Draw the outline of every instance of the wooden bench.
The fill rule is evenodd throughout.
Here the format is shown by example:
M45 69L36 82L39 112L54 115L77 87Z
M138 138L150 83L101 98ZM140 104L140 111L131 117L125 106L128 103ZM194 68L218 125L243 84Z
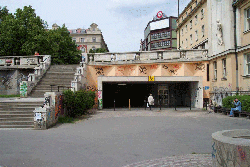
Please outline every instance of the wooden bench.
M232 109L227 108L223 108L221 109L223 114L225 115L229 115L231 110Z
M240 111L237 110L235 111L233 111L233 116L236 117L245 117L250 116L250 113L245 111L238 112Z

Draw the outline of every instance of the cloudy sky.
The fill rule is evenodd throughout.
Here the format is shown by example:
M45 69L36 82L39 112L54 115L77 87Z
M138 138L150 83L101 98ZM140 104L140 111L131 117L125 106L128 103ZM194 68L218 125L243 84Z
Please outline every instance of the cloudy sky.
M117 52L138 51L140 47L140 40L144 38L144 30L148 22L151 21L158 11L161 11L168 16L177 16L178 0L1 0L0 6L6 6L10 13L14 13L17 8L22 8L25 6L31 5L35 10L37 15L47 22L50 29L53 23L56 23L60 26L65 23L68 29L83 28L87 29L93 22L97 24L101 30L110 52ZM191 0L180 0L180 13L190 1Z

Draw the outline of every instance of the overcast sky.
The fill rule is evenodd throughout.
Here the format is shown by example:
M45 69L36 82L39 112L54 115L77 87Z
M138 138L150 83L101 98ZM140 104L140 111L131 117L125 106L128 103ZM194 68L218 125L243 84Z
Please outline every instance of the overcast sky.
M0 6L6 6L10 13L14 13L17 8L23 9L23 6L27 6L31 5L35 11L37 15L47 22L50 29L53 23L57 23L60 27L64 22L68 29L83 28L88 29L91 23L96 23L101 30L110 52L119 52L138 51L140 48L140 40L144 38L144 30L148 22L151 21L158 11L161 11L168 16L177 16L178 0L1 0ZM190 1L191 0L180 0L180 13Z

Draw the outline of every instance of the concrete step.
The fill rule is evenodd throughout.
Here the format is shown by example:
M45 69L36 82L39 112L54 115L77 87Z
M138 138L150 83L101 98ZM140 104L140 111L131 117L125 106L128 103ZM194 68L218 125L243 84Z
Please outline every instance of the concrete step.
M5 107L1 106L0 109L1 111L5 110L3 111L32 111L36 108L34 107L26 107L12 106ZM42 105L42 104L38 106L35 107L38 107Z
M22 128L27 129L33 129L34 127L34 125L0 125L0 128L6 128L4 129L8 128L15 129L15 128L22 129Z
M20 121L18 120L27 121L32 121L35 119L32 117L7 117L3 118L0 118L0 122L15 121Z
M29 112L31 113L19 113L21 114L17 113L5 113L1 114L3 113L0 114L0 118L8 118L23 117L34 117L34 113L32 112L33 113Z
M0 125L34 125L34 121L0 121Z

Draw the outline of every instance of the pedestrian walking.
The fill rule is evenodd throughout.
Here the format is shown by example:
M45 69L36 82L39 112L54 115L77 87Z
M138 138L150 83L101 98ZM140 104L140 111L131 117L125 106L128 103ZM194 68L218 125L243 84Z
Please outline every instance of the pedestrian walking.
M151 111L151 108L154 104L154 99L151 93L150 96L148 98L148 103Z

